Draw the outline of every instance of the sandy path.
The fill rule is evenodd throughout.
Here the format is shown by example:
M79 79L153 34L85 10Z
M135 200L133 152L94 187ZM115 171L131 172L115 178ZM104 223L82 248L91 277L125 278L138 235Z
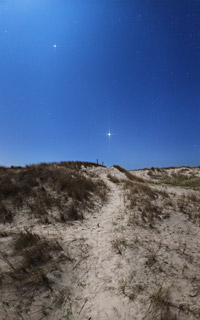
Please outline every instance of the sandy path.
M124 204L122 191L119 186L106 180L107 183L110 189L108 204L103 207L99 213L89 217L84 223L80 232L81 236L85 238L90 248L86 266L87 271L82 280L85 284L84 290L80 293L82 306L79 310L79 315L74 315L72 319L80 319L84 320L88 319L97 320L106 320L127 319L126 311L127 309L118 288L119 283L118 274L118 265L122 257L118 254L115 253L111 242L116 236L115 226L117 219L120 223L120 215L124 214Z
M56 239L60 239L64 246L64 253L67 255L68 248L74 260L70 270L63 270L62 279L62 286L72 288L73 295L71 303L67 302L66 307L61 311L67 319L74 320L131 320L135 319L131 313L131 308L129 300L119 291L119 283L123 274L126 275L127 267L122 255L116 252L112 245L112 241L122 235L119 229L127 226L124 217L125 212L124 195L123 187L110 181L106 175L110 172L114 175L117 170L112 168L112 171L108 170L101 172L101 177L109 187L108 200L101 210L92 214L88 213L83 221L77 221L70 225L50 225L45 226L35 225L31 228L32 232L48 238ZM12 228L12 232L19 232L19 228ZM79 255L82 249L83 256ZM49 320L53 319L50 315Z

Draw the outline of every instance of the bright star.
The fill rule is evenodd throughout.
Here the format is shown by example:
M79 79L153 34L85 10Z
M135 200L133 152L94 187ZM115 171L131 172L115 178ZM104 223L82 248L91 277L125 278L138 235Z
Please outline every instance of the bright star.
M54 43L53 48L56 48L58 46L55 44Z
M111 135L110 130L106 135L110 138L112 134Z

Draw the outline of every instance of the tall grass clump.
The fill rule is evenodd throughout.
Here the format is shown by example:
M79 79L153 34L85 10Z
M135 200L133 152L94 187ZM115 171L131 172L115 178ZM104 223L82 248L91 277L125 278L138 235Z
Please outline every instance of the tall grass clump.
M145 181L143 179L136 176L129 172L129 171L118 165L114 165L113 167L117 169L121 172L125 174L126 178L132 181L143 182Z

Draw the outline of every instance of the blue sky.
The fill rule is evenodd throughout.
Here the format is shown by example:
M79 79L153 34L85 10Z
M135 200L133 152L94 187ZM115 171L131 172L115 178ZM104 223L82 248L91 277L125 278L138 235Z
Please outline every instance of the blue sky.
M6 0L0 1L0 112L0 165L24 165L29 163L48 162L65 160L102 161L107 165L118 164L129 169L158 166L200 165L200 0L169 0L165 1L155 0ZM110 139L105 133L113 133Z

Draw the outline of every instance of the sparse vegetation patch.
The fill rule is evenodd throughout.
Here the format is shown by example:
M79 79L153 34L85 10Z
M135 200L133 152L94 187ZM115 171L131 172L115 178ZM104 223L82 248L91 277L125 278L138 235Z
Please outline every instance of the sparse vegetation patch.
M62 162L57 164L56 163L48 164L44 163L37 165L30 165L23 168L3 168L0 172L0 223L11 223L16 215L23 210L27 216L35 217L42 223L51 223L55 221L65 222L69 221L82 219L84 210L93 208L96 201L103 203L106 199L106 186L103 181L93 176L85 175L82 169L89 167L96 167L96 164L79 162Z
M143 179L136 176L131 173L127 170L118 165L115 165L113 166L121 172L125 174L127 178L128 179L132 181L144 182L144 181Z

